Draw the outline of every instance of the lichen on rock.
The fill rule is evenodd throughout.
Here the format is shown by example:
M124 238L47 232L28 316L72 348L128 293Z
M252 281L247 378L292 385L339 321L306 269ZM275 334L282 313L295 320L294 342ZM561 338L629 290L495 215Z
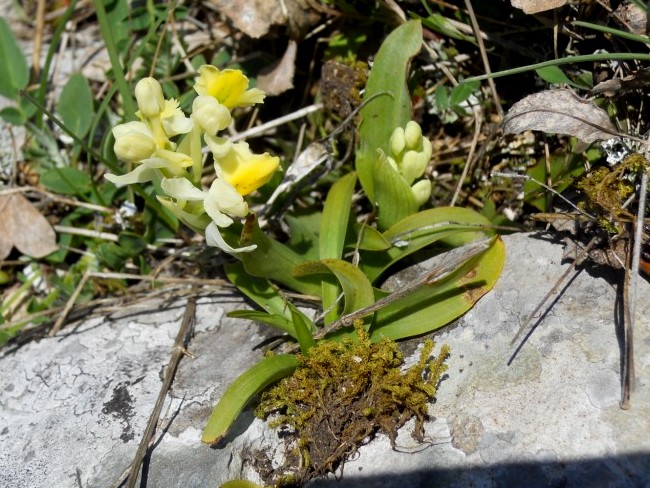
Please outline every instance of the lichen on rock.
M443 345L438 356L431 357L434 345L432 340L424 341L418 362L406 371L402 370L403 356L395 342L385 339L373 344L360 321L354 325L359 340L321 341L309 351L309 356L299 356L300 366L293 375L284 379L277 385L263 394L255 413L262 418L271 417L271 426L280 428L294 448L295 457L286 460L283 468L276 471L284 473L266 481L279 485L301 485L309 480L343 468L345 461L376 434L380 432L387 434L394 448L398 429L411 419L415 418L414 437L422 442L424 431L423 424L427 417L427 405L434 396L440 379L446 368L444 362L449 354L449 348Z

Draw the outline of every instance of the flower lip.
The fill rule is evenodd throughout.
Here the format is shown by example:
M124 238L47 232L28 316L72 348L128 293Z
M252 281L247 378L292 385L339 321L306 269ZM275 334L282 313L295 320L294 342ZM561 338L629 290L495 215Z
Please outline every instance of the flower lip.
M204 65L199 68L199 76L196 80L194 88L199 95L209 96L215 98L230 110L236 107L244 107L258 103L262 103L265 97L264 92L256 88L249 89L249 79L239 70L227 69L222 71L215 67L210 65Z

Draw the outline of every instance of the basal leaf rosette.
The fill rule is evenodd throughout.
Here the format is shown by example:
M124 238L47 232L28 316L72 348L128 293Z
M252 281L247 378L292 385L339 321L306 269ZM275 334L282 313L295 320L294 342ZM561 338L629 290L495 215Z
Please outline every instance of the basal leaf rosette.
M122 176L107 174L105 178L119 185L159 181L163 193L157 196L161 204L189 227L205 236L208 244L233 254L252 251L256 246L233 247L225 241L221 231L249 214L249 208L244 197L268 182L279 167L279 158L268 154L254 154L245 142L233 143L227 138L216 135L232 123L232 109L263 102L264 92L255 88L249 89L249 80L238 70L219 70L215 66L201 66L194 88L198 94L193 103L191 116L185 116L175 99L165 100L160 82L152 78L140 79L135 89L139 120L118 125L113 128L115 154L122 160L136 167ZM209 187L204 189L201 182L204 162L202 147L205 142L213 156L216 178Z

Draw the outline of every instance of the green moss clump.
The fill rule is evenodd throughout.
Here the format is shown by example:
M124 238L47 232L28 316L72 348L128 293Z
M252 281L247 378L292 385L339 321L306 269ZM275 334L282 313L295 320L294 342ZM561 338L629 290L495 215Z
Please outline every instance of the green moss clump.
M599 168L593 171L579 182L577 186L584 193L588 200L585 206L587 210L595 213L601 226L608 232L612 234L617 234L623 231L622 223L632 221L636 218L633 213L624 208L624 204L635 191L635 176L640 170L649 171L649 163L642 155L635 153L630 155L618 165L612 168Z
M427 404L435 394L438 383L447 366L443 364L449 353L449 347L443 346L439 355L430 360L434 345L431 340L425 340L418 363L406 371L402 371L403 357L395 342L386 339L373 344L360 321L355 326L359 341L345 340L341 342L321 341L310 350L309 356L299 356L300 366L292 376L284 379L275 387L264 393L255 413L262 419L274 415L271 425L289 431L300 457L293 467L295 484L299 485L313 478L335 471L365 442L378 432L387 433L394 447L398 429L411 419L415 418L415 437L422 442L424 431L423 424L427 417Z

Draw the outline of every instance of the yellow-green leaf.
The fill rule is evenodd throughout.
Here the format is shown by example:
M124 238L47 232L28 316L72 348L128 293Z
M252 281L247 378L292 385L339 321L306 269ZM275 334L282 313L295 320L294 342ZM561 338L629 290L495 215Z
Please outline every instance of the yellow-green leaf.
M230 385L214 409L204 430L201 440L205 443L213 445L218 443L224 437L234 421L251 399L260 392L272 384L289 375L299 366L296 356L289 354L284 354L266 357L241 375Z
M493 287L501 273L505 260L505 245L498 237L485 252L465 263L457 270L440 282L420 287L412 293L378 311L370 332L374 341L384 337L396 340L427 333L437 329L456 319L466 312L486 293Z
M352 264L342 260L334 259L327 259L314 262L306 263L297 267L294 272L298 276L305 276L320 273L333 273L339 281L342 287L345 300L344 314L366 307L374 303L374 295L372 287L369 281L363 272Z

